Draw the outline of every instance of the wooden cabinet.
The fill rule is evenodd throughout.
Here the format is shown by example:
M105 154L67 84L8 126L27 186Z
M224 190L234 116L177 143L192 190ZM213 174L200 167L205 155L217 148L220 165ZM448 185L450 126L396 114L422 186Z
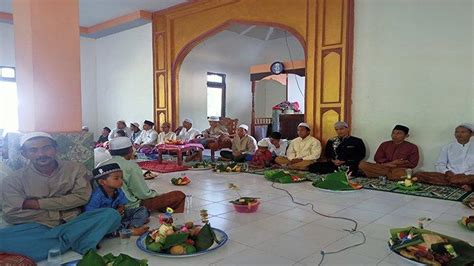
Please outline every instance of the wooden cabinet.
M282 138L291 140L297 137L298 137L297 132L297 128L298 124L304 122L304 114L280 114L279 118L279 122L280 132L282 134Z

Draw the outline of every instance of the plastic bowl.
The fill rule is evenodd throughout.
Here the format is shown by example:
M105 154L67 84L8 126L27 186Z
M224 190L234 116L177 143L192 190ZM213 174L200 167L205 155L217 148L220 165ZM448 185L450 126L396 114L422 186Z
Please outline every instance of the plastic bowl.
M249 204L243 205L237 204L233 204L234 207L237 212L242 213L251 213L256 212L260 204L260 201L257 200L256 202Z

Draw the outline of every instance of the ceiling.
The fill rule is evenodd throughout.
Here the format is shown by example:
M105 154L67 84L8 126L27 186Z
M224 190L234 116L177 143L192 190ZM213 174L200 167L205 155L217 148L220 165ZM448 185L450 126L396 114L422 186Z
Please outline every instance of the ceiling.
M80 25L84 27L89 27L108 20L140 10L152 12L168 8L172 6L188 2L188 0L79 0ZM272 40L285 37L285 31L277 28L265 26L237 24L234 24L226 29L240 35L258 39L263 41L268 40ZM13 0L0 0L0 12L13 13L12 6Z
M148 11L152 12L164 9L179 4L189 2L185 0L79 0L80 22L80 26L89 27L108 20L140 10ZM12 6L12 0L0 0L0 12L13 13ZM62 0L67 1L69 0Z
M252 25L238 24L231 25L227 30L237 33L241 35L258 39L265 41L272 40L280 38L285 38L285 31L277 28L265 26ZM292 36L291 33L287 33L288 36Z

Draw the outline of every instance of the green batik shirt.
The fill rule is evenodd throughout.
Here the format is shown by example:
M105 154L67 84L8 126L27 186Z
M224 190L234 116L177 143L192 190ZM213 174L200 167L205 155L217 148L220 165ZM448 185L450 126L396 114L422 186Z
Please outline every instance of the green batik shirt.
M157 192L149 188L144 179L142 171L138 164L132 161L127 160L120 156L112 156L112 159L111 159L100 164L100 165L104 165L113 163L117 163L120 167L123 173L123 184L122 189L126 196L129 201L125 208L135 208L140 206L141 200L152 198L158 196Z

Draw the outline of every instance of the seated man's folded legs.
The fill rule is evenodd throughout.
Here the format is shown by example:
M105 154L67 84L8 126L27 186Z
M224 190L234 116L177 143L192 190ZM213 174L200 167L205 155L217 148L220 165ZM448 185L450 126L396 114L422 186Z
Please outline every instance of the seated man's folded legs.
M372 163L363 161L359 163L359 170L363 172L367 177L371 177L386 176L390 173L390 168L382 165L380 164Z
M414 176L419 182L431 184L440 185L449 185L449 181L445 174L436 172L419 172L414 175Z
M165 193L155 197L143 200L142 199L141 205L152 211L165 212L167 207L172 208L176 213L180 213L184 212L186 196L183 192L179 191L170 191L172 192Z

